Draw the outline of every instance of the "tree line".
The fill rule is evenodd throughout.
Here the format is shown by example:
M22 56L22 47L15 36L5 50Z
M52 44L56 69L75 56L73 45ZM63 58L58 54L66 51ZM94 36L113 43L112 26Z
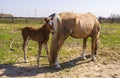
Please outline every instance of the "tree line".
M120 15L116 14L111 14L110 16L106 18L107 17L99 17L98 19L100 23L120 23Z

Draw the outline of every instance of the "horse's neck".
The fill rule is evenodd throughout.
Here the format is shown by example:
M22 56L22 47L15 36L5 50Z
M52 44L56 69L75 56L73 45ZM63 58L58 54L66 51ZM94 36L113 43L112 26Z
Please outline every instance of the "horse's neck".
M42 26L42 27L38 29L38 31L42 31L44 33L49 33L50 31L46 26Z

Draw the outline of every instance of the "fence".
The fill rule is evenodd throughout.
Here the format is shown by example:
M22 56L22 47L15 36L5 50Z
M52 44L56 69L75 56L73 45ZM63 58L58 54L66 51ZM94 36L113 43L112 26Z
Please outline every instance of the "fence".
M41 18L29 17L0 17L0 23L44 23L44 18L40 17Z
M39 17L34 18L36 17L0 17L0 23L44 23L44 21L45 23L44 18L41 17L37 18ZM98 19L100 23L120 23L120 18L109 18L99 17Z
M110 18L99 17L98 19L100 23L120 23L120 18L112 18L108 17Z

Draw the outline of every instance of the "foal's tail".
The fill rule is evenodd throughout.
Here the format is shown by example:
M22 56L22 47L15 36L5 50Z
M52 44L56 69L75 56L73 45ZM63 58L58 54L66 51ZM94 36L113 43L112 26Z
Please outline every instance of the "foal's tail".
M10 43L9 48L10 46L10 50L15 50L12 46L13 42L15 41L16 37L14 38L13 39ZM19 28L15 29L12 29L12 33L14 33L23 29L24 28Z
M24 28L17 28L12 30L13 33L19 31L23 29Z

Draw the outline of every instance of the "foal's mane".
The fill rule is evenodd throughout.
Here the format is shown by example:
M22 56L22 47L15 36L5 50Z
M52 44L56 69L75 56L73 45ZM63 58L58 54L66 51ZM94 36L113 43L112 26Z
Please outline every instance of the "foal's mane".
M49 31L50 31L48 27L47 28L47 23L46 23L42 25L43 26L36 29L38 30Z

